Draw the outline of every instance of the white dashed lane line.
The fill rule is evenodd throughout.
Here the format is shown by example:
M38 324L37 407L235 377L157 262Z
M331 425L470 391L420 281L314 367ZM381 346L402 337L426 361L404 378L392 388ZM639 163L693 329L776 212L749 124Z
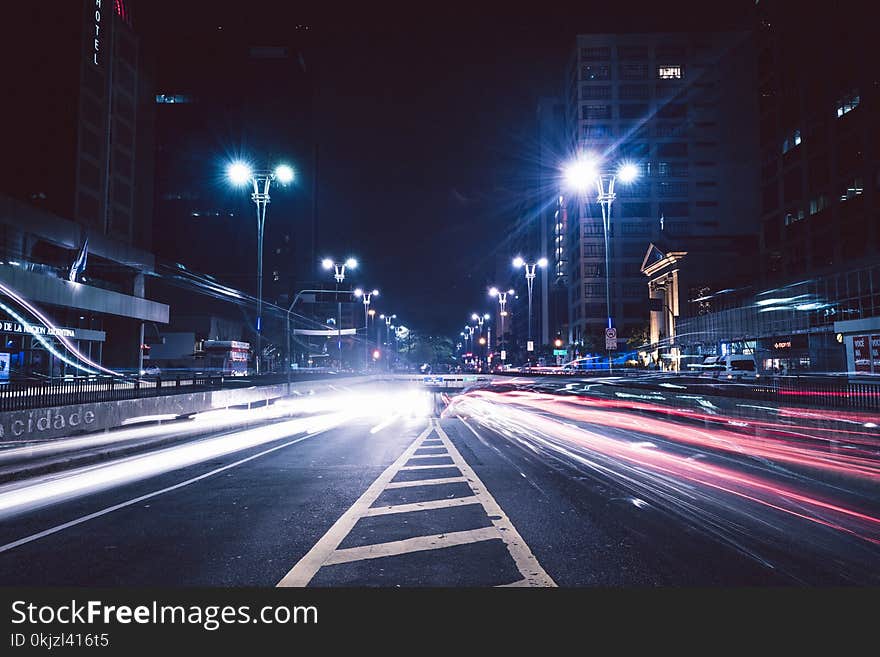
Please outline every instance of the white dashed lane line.
M543 569L510 520L452 443L437 419L431 418L428 425L398 459L385 470L312 548L277 584L281 587L307 586L322 567L439 549L501 539L521 576L517 581L501 584L505 586L557 586ZM396 515L403 517L408 513L456 507L463 508L480 505L491 522L490 526L463 531L454 531L342 549L338 548L361 518ZM372 506L384 491L419 486L431 486L452 483L467 483L472 494L461 497L376 507ZM402 481L391 481L400 473L432 469L425 478ZM442 454L415 455L415 451L442 448L446 451ZM445 458L445 463L430 463L430 459ZM409 465L413 460L419 465Z

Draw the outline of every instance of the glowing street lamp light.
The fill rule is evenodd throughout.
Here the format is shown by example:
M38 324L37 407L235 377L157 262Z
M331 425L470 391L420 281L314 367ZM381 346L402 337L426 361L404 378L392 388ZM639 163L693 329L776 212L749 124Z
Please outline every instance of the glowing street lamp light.
M332 258L326 258L322 260L322 266L325 270L334 269L334 277L337 283L341 283L345 280L346 269L352 270L357 268L359 262L354 258L349 258L342 263L336 263Z
M623 183L631 183L639 176L639 168L635 163L623 162L611 173L601 172L598 161L591 157L582 156L564 167L564 178L569 186L585 196L591 186L595 185L597 197L602 213L605 255L607 329L613 328L610 288L610 279L611 275L610 264L609 234L612 204L616 197L615 184L618 180ZM609 374L612 369L612 358L610 348L608 354Z
M525 268L525 275L527 283L528 295L528 342L531 343L532 339L532 297L534 280L536 276L536 269L540 267L542 269L546 268L548 264L547 258L543 257L539 258L536 262L530 264L518 255L513 261L514 268Z
M236 161L229 164L227 168L227 176L233 185L239 187L251 183L253 190L251 197L256 204L257 212L258 254L257 272L258 302L256 325L256 352L255 365L257 374L260 374L260 362L262 354L261 340L262 336L262 290L263 268L263 247L265 220L267 207L270 202L270 186L272 182L277 180L281 185L286 185L293 181L295 176L293 168L286 164L280 164L273 170L255 170L245 161Z

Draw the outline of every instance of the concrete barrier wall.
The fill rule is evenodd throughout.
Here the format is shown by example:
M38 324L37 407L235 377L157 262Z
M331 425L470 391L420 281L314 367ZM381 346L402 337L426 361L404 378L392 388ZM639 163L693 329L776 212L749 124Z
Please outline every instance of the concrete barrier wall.
M87 432L115 428L138 417L184 415L215 409L248 404L262 403L287 396L287 384L279 384L249 388L196 392L135 399L61 406L0 413L0 441L26 441L56 438ZM372 379L366 377L348 377L339 379L305 381L292 383L291 390L296 392L325 391L339 385L365 384Z

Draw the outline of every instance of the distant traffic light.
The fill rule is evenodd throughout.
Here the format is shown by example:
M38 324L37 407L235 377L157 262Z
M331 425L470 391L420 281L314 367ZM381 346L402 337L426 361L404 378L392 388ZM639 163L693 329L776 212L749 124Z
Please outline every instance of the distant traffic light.
M561 338L556 338L554 342L554 346L557 348L561 348L563 346L563 342Z

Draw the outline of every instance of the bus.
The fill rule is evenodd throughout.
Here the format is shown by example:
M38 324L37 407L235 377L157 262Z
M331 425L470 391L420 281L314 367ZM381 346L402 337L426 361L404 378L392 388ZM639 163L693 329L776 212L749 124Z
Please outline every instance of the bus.
M248 366L250 355L250 344L246 342L234 341L204 340L203 348L206 359L206 369L213 373L217 373L227 376L246 376L248 372Z

